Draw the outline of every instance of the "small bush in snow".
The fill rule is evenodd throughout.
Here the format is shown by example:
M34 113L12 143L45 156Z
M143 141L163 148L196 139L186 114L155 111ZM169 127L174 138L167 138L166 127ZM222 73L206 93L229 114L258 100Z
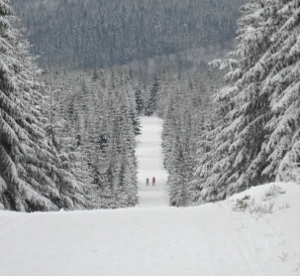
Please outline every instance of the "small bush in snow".
M276 197L281 194L284 194L285 192L280 186L274 185L272 186L271 186L269 190L267 190L265 194L266 200L269 200L271 198Z
M234 204L232 209L235 211L241 212L239 211L245 212L247 211L252 214L254 213L259 214L270 214L273 212L274 204L276 204L272 201L264 204L255 202L255 199L251 199L250 201L250 197L248 194L241 199L237 199Z
M287 203L281 203L283 204L279 206L279 210L282 210L290 208L290 204L286 202Z
M249 211L252 215L252 213L263 214L270 214L274 211L273 210L275 204L273 201L266 204L254 204L250 206L249 207Z
M282 255L279 255L278 258L280 258L282 262L285 262L287 259L288 253L282 252Z
M234 204L233 205L232 209L235 211L240 212L248 212L251 214L257 214L260 216L266 214L270 214L274 212L275 208L275 203L276 203L275 199L278 195L282 194L286 193L285 192L280 186L274 185L268 189L262 199L264 201L268 201L266 202L259 202L255 201L255 198L250 198L250 195L246 195L242 198L234 200L229 202ZM291 206L287 203L282 202L277 206L276 210L282 210L287 209Z
M250 197L249 195L245 195L242 199L237 199L233 207L233 210L236 211L243 211L243 212L247 209L249 208L250 202Z

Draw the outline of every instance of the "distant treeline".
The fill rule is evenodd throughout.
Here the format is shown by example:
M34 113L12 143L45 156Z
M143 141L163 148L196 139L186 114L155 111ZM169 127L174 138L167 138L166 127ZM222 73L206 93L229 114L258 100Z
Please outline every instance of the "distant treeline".
M134 60L139 60L156 56L172 54L190 49L225 43L235 37L236 21L239 16L239 7L247 1L243 0L146 0L142 1L134 0L92 0L88 1L70 0L15 0L12 4L18 16L26 27L30 42L35 46L31 49L34 54L40 55L39 63L43 66L62 66L77 67L92 66L101 67L125 64Z

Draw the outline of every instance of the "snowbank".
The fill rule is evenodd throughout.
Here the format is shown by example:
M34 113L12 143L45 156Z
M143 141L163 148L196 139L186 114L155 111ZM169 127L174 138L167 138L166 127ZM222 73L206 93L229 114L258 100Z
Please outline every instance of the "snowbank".
M218 275L227 276L238 275L262 275L266 276L300 275L300 186L292 183L275 183L252 188L225 201L191 208L174 208L166 207L92 211L88 212L67 212L26 214L0 211L0 276L64 275L107 275L152 275L173 275ZM261 204L268 205L273 201L273 209L253 208ZM236 208L244 202L248 207ZM272 194L272 189L280 192Z

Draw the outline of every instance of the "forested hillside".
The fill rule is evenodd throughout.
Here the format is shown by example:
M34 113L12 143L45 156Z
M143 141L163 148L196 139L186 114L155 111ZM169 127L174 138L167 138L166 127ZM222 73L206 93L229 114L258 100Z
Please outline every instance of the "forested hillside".
M32 52L40 56L39 60L41 65L46 66L52 65L67 67L101 67L125 64L135 60L142 60L156 56L167 55L198 48L206 48L210 46L222 45L233 39L236 34L236 21L239 15L239 8L246 0L148 0L141 1L137 0L91 0L87 1L77 0L13 0L12 4L27 30L29 40L34 45Z
M165 119L164 143L166 168L171 173L169 181L171 188L171 204L178 206L196 204L223 199L233 194L244 190L250 187L267 183L275 180L300 182L299 173L300 148L299 97L300 83L299 79L300 45L299 36L300 8L299 1L266 1L254 0L242 7L242 16L238 21L238 29L237 46L228 59L211 61L211 66L226 69L224 77L225 83L214 92L212 106L205 113L204 119L193 122L191 114L193 96L186 93L173 97L173 101L169 101L169 110ZM196 131L196 147L193 141L193 135ZM198 107L203 110L203 105Z
M45 97L48 107L51 124L48 129L50 136L55 144L59 145L59 152L69 170L81 180L88 187L99 208L116 208L133 206L138 202L137 195L137 163L135 153L136 144L135 138L140 132L139 121L137 117L143 107L143 97L138 80L133 77L130 71L107 70L102 72L95 69L83 71L48 71L43 78L46 85L43 89L47 96ZM141 100L136 102L136 98Z
M116 1L43 0L12 1L17 13L22 19L22 24L15 18L7 0L0 0L0 52L1 56L0 93L0 208L24 211L90 208L113 208L133 206L137 203L137 163L135 153L136 144L135 139L140 130L138 117L146 113L157 115L164 119L163 136L164 165L169 174L170 206L184 206L220 200L250 187L277 180L299 182L300 138L299 105L300 9L299 0L275 1L254 0L240 7L246 1L207 1L152 0L140 1L124 0ZM204 65L207 61L223 55L237 32L235 48L227 59L212 60L210 70ZM24 25L34 46L30 46L19 28ZM43 70L39 70L29 51L40 55L39 60ZM241 16L235 25L241 7ZM220 73L215 67L225 71Z
M18 21L14 16L8 0L0 0L0 158L0 209L31 212L36 211L47 211L63 209L72 210L77 209L110 208L133 206L138 202L137 193L135 146L135 136L139 134L139 125L136 108L135 81L129 72L110 71L102 72L86 72L50 71L44 77L46 86L40 82L40 72L29 52L30 47L27 41L21 34Z
M94 204L89 193L89 186L77 179L65 166L59 155L57 146L47 134L45 127L51 123L44 111L45 103L39 91L38 74L38 70L33 59L29 54L27 41L23 38L18 29L11 26L17 24L16 19L12 16L13 12L6 1L0 0L0 128L0 209L5 209L21 211L32 211L39 210L43 211L56 210L63 208L69 209L86 208L92 208Z

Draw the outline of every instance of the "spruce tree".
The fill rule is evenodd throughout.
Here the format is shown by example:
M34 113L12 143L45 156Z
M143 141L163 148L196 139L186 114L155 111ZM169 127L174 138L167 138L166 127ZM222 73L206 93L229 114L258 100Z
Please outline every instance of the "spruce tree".
M271 45L271 36L276 30L278 23L278 17L275 15L278 8L276 1L270 1L263 3L259 1L253 1L242 8L243 16L238 22L238 45L236 50L230 54L235 59L230 59L223 61L215 61L213 65L218 64L221 68L228 67L229 71L225 76L227 85L218 92L216 96L216 103L222 108L225 119L222 130L216 138L217 146L214 150L211 155L215 162L209 173L209 175L204 184L203 196L204 200L212 200L221 199L229 195L243 190L251 186L260 184L273 179L262 175L262 171L268 165L264 151L266 144L265 138L268 133L265 127L272 115L270 109L268 95L260 93L263 81L269 69L265 67L263 60Z
M169 103L164 121L162 137L163 141L162 145L164 154L164 165L169 174L168 179L168 185L170 185L170 204L173 206L187 206L189 202L188 195L188 185L191 180L194 166L194 159L196 147L196 137L194 129L195 122L193 118L193 112L191 108L193 96L192 97L193 92L185 78L176 78L176 83L177 89L169 94Z
M160 89L160 79L156 76L155 75L151 84L149 92L149 96L147 105L146 110L147 111L151 112L151 113L156 111L157 107L157 103L159 95Z
M271 36L272 46L270 52L265 58L265 62L271 69L266 79L262 88L262 93L270 95L270 102L273 116L266 127L271 133L266 148L269 164L262 174L276 176L278 180L285 181L295 181L300 182L299 173L299 169L300 153L299 148L300 142L300 127L299 114L300 100L299 96L300 80L299 82L300 74L299 70L300 60L300 48L299 39L300 29L299 25L300 21L300 6L299 1L290 0L292 1L285 1L284 5L278 10L277 15L279 21L280 19L279 30Z
M48 122L42 110L44 103L38 91L39 84L35 81L37 68L28 53L28 44L16 28L11 27L12 22L16 23L7 1L0 1L1 39L0 53L1 58L0 121L1 138L0 143L0 177L1 181L0 200L2 208L21 211L54 210L61 208L73 209L90 206L87 202L84 188L77 184L72 174L63 169L61 161L58 156L55 147L44 131L42 126Z

